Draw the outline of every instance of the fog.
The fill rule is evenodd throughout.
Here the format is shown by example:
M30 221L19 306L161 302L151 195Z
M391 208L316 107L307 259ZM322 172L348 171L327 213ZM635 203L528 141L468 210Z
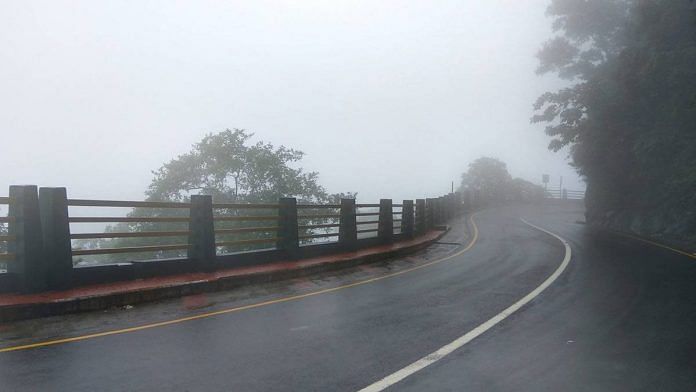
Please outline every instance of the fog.
M66 186L72 198L142 199L154 168L186 151L207 133L229 128L242 128L255 133L255 139L296 148L307 154L300 166L320 173L320 182L331 192L353 191L364 201L385 197L399 199L441 195L474 159L485 155L506 161L511 174L539 183L543 172L550 174L555 185L562 174L566 186L579 190L585 186L567 163L567 152L551 153L542 125L530 124L532 104L538 95L561 85L556 79L535 75L537 49L552 32L544 13L548 0L520 1L513 0L461 1L383 1L125 2L4 2L0 7L0 130L2 137L0 195L6 194L8 185L29 183L44 186Z

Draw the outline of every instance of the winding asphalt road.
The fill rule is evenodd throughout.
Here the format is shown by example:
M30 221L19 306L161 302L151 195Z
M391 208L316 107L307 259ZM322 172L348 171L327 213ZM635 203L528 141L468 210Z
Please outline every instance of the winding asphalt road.
M569 203L543 206L514 206L487 210L475 215L476 229L462 218L441 243L413 256L324 275L112 311L26 321L0 326L0 391L174 390L179 391L332 391L381 390L377 382L426 357L430 364L395 383L388 390L421 391L493 391L696 390L696 259L615 234L597 232L577 222L583 219L581 206ZM563 272L542 292L518 310L446 356L427 356L487 322L543 284L555 271ZM559 269L567 253L561 241L520 221L521 217L567 240L573 253L567 268ZM47 346L2 352L3 348L17 347L38 342L56 342ZM188 321L180 319L208 313L212 315ZM112 335L89 337L106 331L119 331ZM59 344L61 339L74 337L80 340Z

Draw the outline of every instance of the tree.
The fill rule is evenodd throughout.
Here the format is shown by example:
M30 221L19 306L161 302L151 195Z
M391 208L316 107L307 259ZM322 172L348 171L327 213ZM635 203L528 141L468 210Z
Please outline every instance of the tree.
M542 187L525 180L518 178L512 178L507 169L507 165L503 162L497 159L488 157L482 157L471 163L467 172L462 174L462 180L459 191L475 191L484 202L492 202L509 200L526 201L533 201L543 199L544 195L544 191Z
M232 130L228 129L219 133L206 135L199 143L194 145L192 151L174 159L157 170L147 192L148 200L158 200L179 201L188 197L192 192L210 194L219 202L276 202L279 197L296 197L306 203L326 202L329 197L323 187L317 183L318 173L314 172L305 173L301 168L294 168L290 165L299 161L305 156L303 152L281 146L276 148L270 143L259 142L250 145L248 141L254 135L239 129Z
M469 164L469 168L467 172L462 174L461 190L468 190L476 192L486 201L496 201L506 199L509 194L510 188L509 188L512 177L508 172L506 164L498 159L487 157L482 157Z
M226 203L277 203L279 197L297 197L298 203L307 204L339 203L340 198L355 198L355 193L329 195L318 182L318 173L292 167L304 156L303 152L282 146L276 147L269 143L259 142L251 144L252 134L240 129L228 130L206 136L194 145L191 151L172 160L153 172L154 177L146 193L148 201L169 201L180 202L188 200L192 194L211 194L215 202ZM172 237L157 238L145 237L141 238L123 238L80 242L81 247L92 248L139 246L158 244L176 244L182 242L182 238ZM186 230L186 223L159 223L139 222L118 224L106 228L111 232L136 232ZM167 209L135 208L128 214L135 217L150 216L189 216L186 209ZM259 222L216 222L216 228L224 229L259 226ZM164 251L153 254L155 258L183 256L184 251ZM235 234L235 239L253 239L263 237L263 233L252 232ZM90 258L97 262L113 261L122 258L116 254ZM226 251L245 250L257 248L263 245L249 245L233 247L224 247ZM267 209L242 211L248 215L265 215L274 212ZM238 210L222 210L221 214L239 214ZM313 219L310 224L324 223L327 219ZM148 258L154 257L151 252L140 256Z
M679 211L696 211L696 169L696 134L692 131L696 118L696 41L696 18L694 2L689 0L553 0L548 9L557 35L545 43L539 53L539 73L553 73L569 81L569 86L558 91L543 94L534 105L536 113L531 121L547 123L546 132L552 139L549 146L555 152L568 145L573 164L589 183L586 198L588 220L624 228L630 227L643 234L657 233L696 236L696 217Z

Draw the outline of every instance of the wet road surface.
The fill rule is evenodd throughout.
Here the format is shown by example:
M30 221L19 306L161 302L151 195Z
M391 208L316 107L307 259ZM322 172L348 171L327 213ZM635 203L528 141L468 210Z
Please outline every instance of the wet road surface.
M405 258L307 278L117 310L19 322L0 326L0 348L121 329L271 301L261 306L178 323L44 347L0 353L0 391L176 390L180 391L359 390L408 365L477 327L532 291L557 269L564 256L564 246L556 239L521 222L520 216L569 240L573 257L567 269L551 286L529 304L459 350L392 386L389 390L502 390L579 390L696 390L696 365L696 260L627 238L593 231L582 224L582 208L573 204L538 207L523 206L489 209L475 216L479 237L469 250L447 260L406 272L410 269L459 252L475 235L464 219L458 221L439 245ZM406 273L348 287L339 287L400 272ZM320 294L279 302L275 300L325 290Z

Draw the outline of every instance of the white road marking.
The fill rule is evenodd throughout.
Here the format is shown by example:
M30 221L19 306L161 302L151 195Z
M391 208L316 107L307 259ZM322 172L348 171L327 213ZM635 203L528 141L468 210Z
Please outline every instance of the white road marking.
M526 224L534 228L550 235L562 242L565 248L565 256L558 268L541 284L521 299L492 318L448 344L428 355L368 386L360 390L360 392L376 392L381 391L399 382L409 376L429 366L468 343L488 330L530 302L539 295L556 280L564 271L570 262L571 256L571 249L567 241L555 234L520 218Z

